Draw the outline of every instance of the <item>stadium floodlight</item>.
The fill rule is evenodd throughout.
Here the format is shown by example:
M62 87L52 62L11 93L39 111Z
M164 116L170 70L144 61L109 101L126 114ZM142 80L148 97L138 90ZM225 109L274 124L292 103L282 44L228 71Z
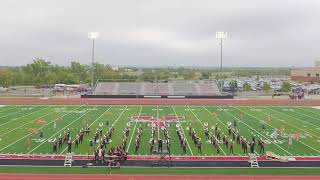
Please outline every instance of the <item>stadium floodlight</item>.
M220 32L216 32L216 38L220 40L220 49L221 47L220 52L220 75L221 76L220 79L221 77L220 81L221 83L220 86L222 92L223 86L222 88L223 84L222 77L222 73L223 57L222 51L223 47L223 40L227 39L228 35L227 32L219 31Z
M216 38L219 39L226 39L228 36L227 32L216 32Z
M91 75L92 76L91 79L92 77L91 87L93 91L94 81L94 63L95 47L95 38L96 40L99 36L99 33L95 32L92 32L88 33L88 38L91 39L92 39L92 56L91 71Z
M95 32L92 32L88 33L88 38L91 39L95 39L99 37L99 33Z

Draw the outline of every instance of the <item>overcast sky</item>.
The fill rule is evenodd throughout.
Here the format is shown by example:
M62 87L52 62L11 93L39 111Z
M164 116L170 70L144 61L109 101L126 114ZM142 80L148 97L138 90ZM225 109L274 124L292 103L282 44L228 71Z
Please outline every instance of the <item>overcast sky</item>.
M96 41L96 61L113 65L192 66L219 66L220 58L219 42L215 37L215 31L227 31L231 36L224 42L224 66L312 66L314 61L320 57L320 0L197 0L50 0L1 0L0 9L0 65L23 65L31 62L34 58L39 57L50 61L55 64L67 65L73 61L89 64L91 60L91 43L86 34L91 31L99 32L100 36Z

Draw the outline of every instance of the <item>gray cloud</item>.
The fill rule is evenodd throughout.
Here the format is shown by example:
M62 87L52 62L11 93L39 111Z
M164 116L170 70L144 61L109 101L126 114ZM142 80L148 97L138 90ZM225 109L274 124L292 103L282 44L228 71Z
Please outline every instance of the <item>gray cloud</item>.
M314 60L319 57L320 27L318 17L320 17L320 0L227 0L223 1L205 0L102 0L91 1L87 0L57 0L53 1L33 0L24 1L18 0L2 0L0 10L0 23L1 27L0 40L0 59L1 65L21 65L31 62L34 57L42 57L54 63L67 65L71 61L75 60L89 64L91 55L91 43L86 36L89 31L96 31L100 33L100 37L96 42L96 57L99 62L115 65L160 65L165 66L178 65L219 66L219 49L218 42L215 38L215 31L227 31L232 36L226 40L224 46L224 65L232 66L311 66Z

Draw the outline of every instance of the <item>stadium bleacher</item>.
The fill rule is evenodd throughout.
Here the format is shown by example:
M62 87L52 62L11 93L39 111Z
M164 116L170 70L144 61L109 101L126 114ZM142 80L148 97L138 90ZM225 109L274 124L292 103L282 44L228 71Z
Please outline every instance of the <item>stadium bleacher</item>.
M172 86L174 91L174 95L198 95L201 93L197 90L196 85L198 84L194 83L172 83Z
M142 97L159 96L163 98L175 96L184 97L192 97L190 98L202 97L204 98L213 96L217 97L221 96L225 97L225 94L221 93L220 89L216 81L183 81L161 82L106 82L98 81L94 89L92 94L86 95L84 96L107 97Z
M109 95L113 94L113 90L115 89L116 83L98 83L95 89L94 94L109 94Z
M209 95L216 95L216 91L217 92L219 93L220 91L218 85L215 83L200 83L198 84L199 88L200 94Z
M153 95L157 94L164 95L171 94L171 91L170 93L168 83L144 83L143 90L144 94L149 95Z
M114 94L120 95L124 94L122 95L139 95L141 91L141 88L142 84L140 83L133 83L129 82L131 83L117 83L119 84L119 88L118 91L114 92Z

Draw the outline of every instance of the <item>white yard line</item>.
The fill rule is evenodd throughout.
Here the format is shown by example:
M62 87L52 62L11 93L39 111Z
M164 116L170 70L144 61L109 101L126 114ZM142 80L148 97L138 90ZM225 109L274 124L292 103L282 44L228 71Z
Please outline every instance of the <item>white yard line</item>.
M320 151L306 144L301 141L297 141L300 143L304 145L317 152L320 153ZM250 114L246 112L241 110L242 109L236 108L237 109L242 112L245 113L250 116L258 120L259 121L260 121L258 117L257 119L257 117ZM273 126L267 123L265 124L267 125L273 128L274 129L278 129Z
M130 137L129 143L127 149L126 153L127 152L128 152L133 138L136 128L138 121L136 121L135 124L134 128L132 132L131 139ZM140 113L139 111L138 118L139 118L141 114L143 106L140 107Z
M160 133L160 129L159 116L159 109L157 105L157 119L158 123L157 127L158 133L158 141L161 137Z
M114 123L112 123L112 126L115 126L117 122L122 116L126 110L128 106L125 106L125 107L120 114ZM98 146L99 148L99 145Z
M193 157L193 153L188 141L188 139L184 132L184 130L181 123L179 118L174 108L174 106L172 106L172 108L177 118L181 128L183 134L185 138L191 154Z
M314 109L315 111L310 110L305 107L304 108L302 107L297 107L295 108L299 109L303 111L306 111L315 115L319 116L320 114L320 110L319 109L315 109L312 107L308 107Z
M202 122L197 116L190 108L191 107L187 106L189 110L189 112L191 112L195 118L199 121L203 128L205 128ZM226 154L223 150L219 144L220 151L221 150L222 151L225 156Z
M207 112L211 114L212 112L207 109L207 107L203 106L203 107ZM223 123L222 119L221 121L218 117L215 118L219 120L217 121L220 121L226 128L227 126ZM254 152L257 154L260 154L255 151ZM246 155L246 157L247 157L247 156Z
M18 107L19 106L15 106L12 108L0 111L0 113L1 113L14 109Z
M318 138L319 140L320 138L320 136L314 135L314 134L309 132L294 125L289 123L284 120L282 121L278 118L274 118L277 119L279 121L288 125L295 128L305 132L313 136ZM260 112L266 115L270 115L262 111Z
M2 134L0 134L0 138L1 137L12 132L13 131L14 131L22 127L27 125L28 124L34 123L34 119L37 119L42 118L49 115L49 114L56 113L53 111L50 112L42 116L38 117L35 118L30 121L28 121L28 122L23 124L20 126L13 129Z
M0 128L2 126L10 123L17 120L30 115L35 113L46 109L50 107L51 106L47 106L47 107L37 110L33 112L32 112L20 117L12 119L13 120L8 121L5 123L0 124Z
M272 111L280 113L287 116L288 117L293 118L304 123L310 124L311 125L317 128L320 128L320 126L315 125L311 123L308 121L304 121L300 119L290 115L283 112L274 110L270 108L266 108L264 109L268 109ZM318 118L317 120L319 120Z
M105 110L102 114L93 121L89 126L90 127L98 120L107 112L111 109L111 105L109 108ZM67 149L69 147L67 147L61 151L60 154L60 155L64 153ZM73 140L72 142L73 144L75 140Z
M60 130L58 131L47 139L47 140L41 143L37 146L31 150L26 154L28 154L32 153L32 152L42 145L47 142L48 139L51 139L64 130L75 122L77 121L86 115L90 112L91 112L93 111L88 111L82 115L69 123L69 124ZM94 107L96 107L95 105Z
M112 125L115 126L118 121L124 113L126 110L128 106L125 106L125 107L121 113L116 120Z
M9 147L13 145L27 137L33 134L31 133L27 134L27 135L22 137L22 138L19 139L14 142L13 142L5 147L1 149L0 148L0 152ZM73 112L69 112L69 113L63 115L55 119L49 123L45 125L40 127L39 129L43 128L49 125L55 121ZM83 106L85 105L82 105L77 108L75 109L78 109Z
M255 131L255 132L271 142L272 142L269 138L262 134L260 132L253 128L243 121L235 116L231 113L227 111L223 111L227 113L236 119L240 121L249 128L253 131ZM293 154L289 152L277 144L273 143L273 144L277 146L285 152L292 156L293 156ZM221 108L218 106L221 110L223 108ZM245 113L247 114L246 111Z
M0 119L1 119L8 116L16 114L22 111L27 111L25 110L21 110L8 114L5 115L0 117Z

